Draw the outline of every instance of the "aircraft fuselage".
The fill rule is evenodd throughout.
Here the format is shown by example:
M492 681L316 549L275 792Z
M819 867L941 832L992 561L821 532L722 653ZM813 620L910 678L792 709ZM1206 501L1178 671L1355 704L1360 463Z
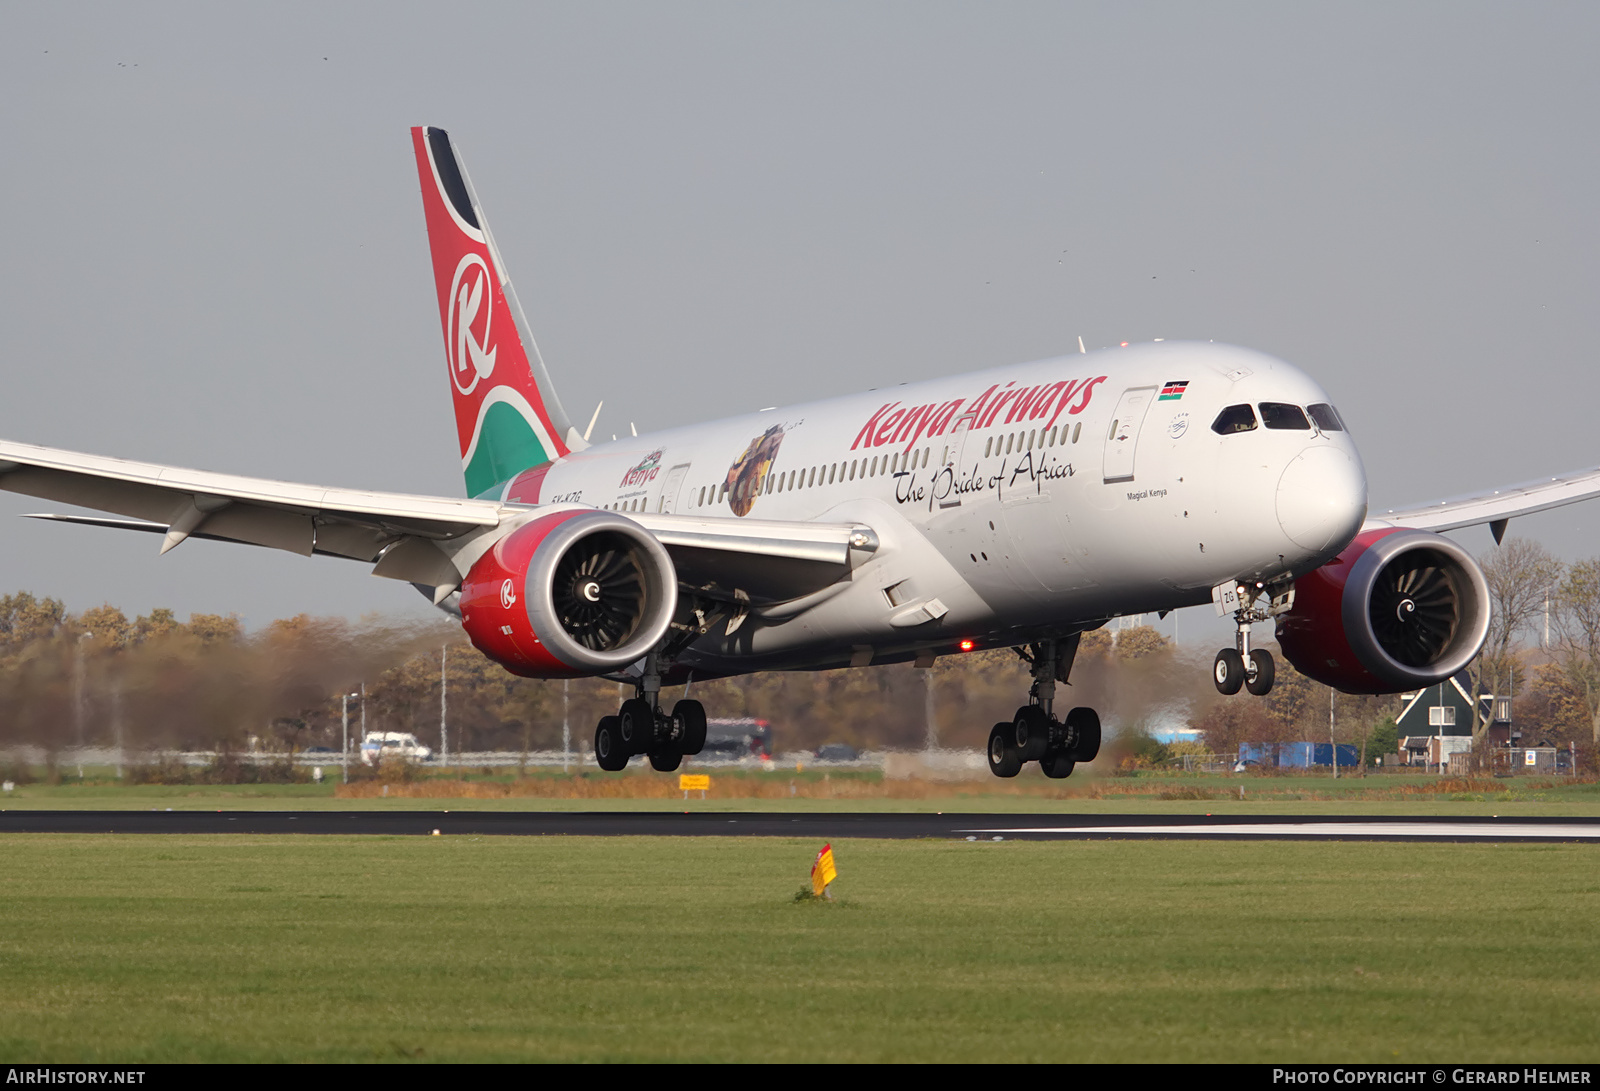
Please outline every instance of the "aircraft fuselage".
M494 499L715 518L859 522L874 528L883 544L845 583L798 610L754 607L750 623L727 635L707 634L679 662L717 672L904 659L958 637L1005 645L1086 628L1108 617L1205 603L1219 582L1298 576L1327 562L1355 536L1366 513L1366 475L1348 431L1303 415L1329 398L1305 373L1265 354L1209 343L1160 342L993 369L594 444L495 490ZM1220 434L1213 426L1228 406L1250 406L1251 428Z

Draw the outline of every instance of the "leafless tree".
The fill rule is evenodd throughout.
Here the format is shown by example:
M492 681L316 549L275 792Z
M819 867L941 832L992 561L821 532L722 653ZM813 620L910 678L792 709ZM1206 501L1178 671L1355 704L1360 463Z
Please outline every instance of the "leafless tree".
M1479 659L1478 677L1473 691L1473 707L1480 712L1474 727L1474 741L1481 739L1492 720L1492 713L1483 716L1481 697L1485 692L1503 697L1514 676L1517 639L1529 629L1553 597L1564 574L1564 565L1540 544L1525 539L1513 538L1507 540L1481 561L1490 596L1491 618L1487 638Z
M1555 599L1554 622L1557 635L1556 648L1562 668L1572 688L1583 695L1590 721L1592 740L1600 745L1600 558L1592 558L1572 565L1558 589Z

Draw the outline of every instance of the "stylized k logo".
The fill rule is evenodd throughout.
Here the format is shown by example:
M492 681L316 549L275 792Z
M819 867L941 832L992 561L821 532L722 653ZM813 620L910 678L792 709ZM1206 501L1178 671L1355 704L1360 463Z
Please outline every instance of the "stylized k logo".
M489 377L494 368L497 349L489 345L492 308L490 298L491 275L485 260L475 252L463 257L455 273L450 289L449 346L452 380L461 394L470 394L481 380Z

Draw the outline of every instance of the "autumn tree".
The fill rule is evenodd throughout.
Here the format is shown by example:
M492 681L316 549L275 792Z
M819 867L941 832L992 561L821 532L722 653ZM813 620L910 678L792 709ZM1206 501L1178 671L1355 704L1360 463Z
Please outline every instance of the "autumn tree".
M1123 630L1115 637L1114 654L1118 659L1129 660L1146 658L1170 650L1171 642L1151 626L1143 625Z
M1265 713L1279 725L1280 730L1269 741L1292 741L1311 738L1318 722L1325 724L1328 690L1297 670L1285 660L1280 660L1275 672L1275 679L1272 690L1264 697L1259 699Z
M1541 665L1533 670L1530 682L1519 690L1515 702L1515 718L1520 728L1525 745L1562 745L1591 738L1591 717L1585 693L1581 687L1574 684L1560 662Z
M1281 720L1271 715L1259 700L1218 701L1192 724L1200 732L1208 749L1217 754L1237 754L1243 745L1281 741L1284 728Z
M191 614L186 629L187 633L206 645L238 642L243 636L243 628L239 618L235 615Z
M28 591L0 597L0 654L11 655L17 654L30 642L50 639L59 633L67 617L63 602L52 598L38 599Z
M1103 657L1111 653L1113 645L1112 633L1107 628L1099 628L1081 634L1077 657L1080 662Z
M139 616L134 623L134 641L141 643L147 640L164 638L180 631L182 627L171 610L164 608L155 608L149 615Z
M108 651L119 651L126 648L135 640L136 634L134 628L120 609L107 604L83 612L70 620L69 629L92 639L97 648Z

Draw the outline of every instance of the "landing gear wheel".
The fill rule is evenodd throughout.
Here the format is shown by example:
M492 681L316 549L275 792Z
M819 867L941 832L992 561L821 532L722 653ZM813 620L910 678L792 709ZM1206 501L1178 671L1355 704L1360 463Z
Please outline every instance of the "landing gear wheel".
M1100 748L1102 735L1100 719L1094 709L1086 707L1075 707L1069 711L1065 722L1068 729L1068 735L1076 738L1075 747L1069 756L1073 761L1086 763L1094 760ZM1069 775L1063 772L1061 776Z
M1225 695L1232 695L1237 693L1244 683L1246 674L1242 656L1236 649L1223 649L1218 653L1214 662L1214 681L1219 692Z
M619 771L625 768L630 756L628 750L622 743L619 730L619 718L615 716L601 718L595 731L594 750L597 762L602 770L613 772Z
M1050 721L1043 708L1031 705L1018 708L1013 724L1013 741L1019 760L1023 762L1041 759L1045 754L1049 745Z
M629 756L646 751L653 739L655 724L654 711L648 701L638 698L624 701L619 712L619 733L623 748Z
M1255 649L1250 652L1250 668L1247 672L1245 685L1249 693L1256 696L1266 696L1273 687L1275 677L1275 663L1271 654L1262 649Z
M691 756L700 753L705 744L707 732L707 717L703 706L699 701L686 699L678 701L673 707L672 718L677 734L679 747L684 755Z
M648 755L648 759L653 769L659 772L670 772L679 768L683 756L675 750L664 752L652 752Z
M1062 779L1070 776L1074 769L1076 763L1073 758L1064 753L1045 754L1040 760L1040 767L1047 777L1054 779Z
M990 733L987 750L989 767L994 775L1004 778L1013 778L1020 772L1022 761L1016 750L1014 742L1015 723L1001 722L995 724Z

